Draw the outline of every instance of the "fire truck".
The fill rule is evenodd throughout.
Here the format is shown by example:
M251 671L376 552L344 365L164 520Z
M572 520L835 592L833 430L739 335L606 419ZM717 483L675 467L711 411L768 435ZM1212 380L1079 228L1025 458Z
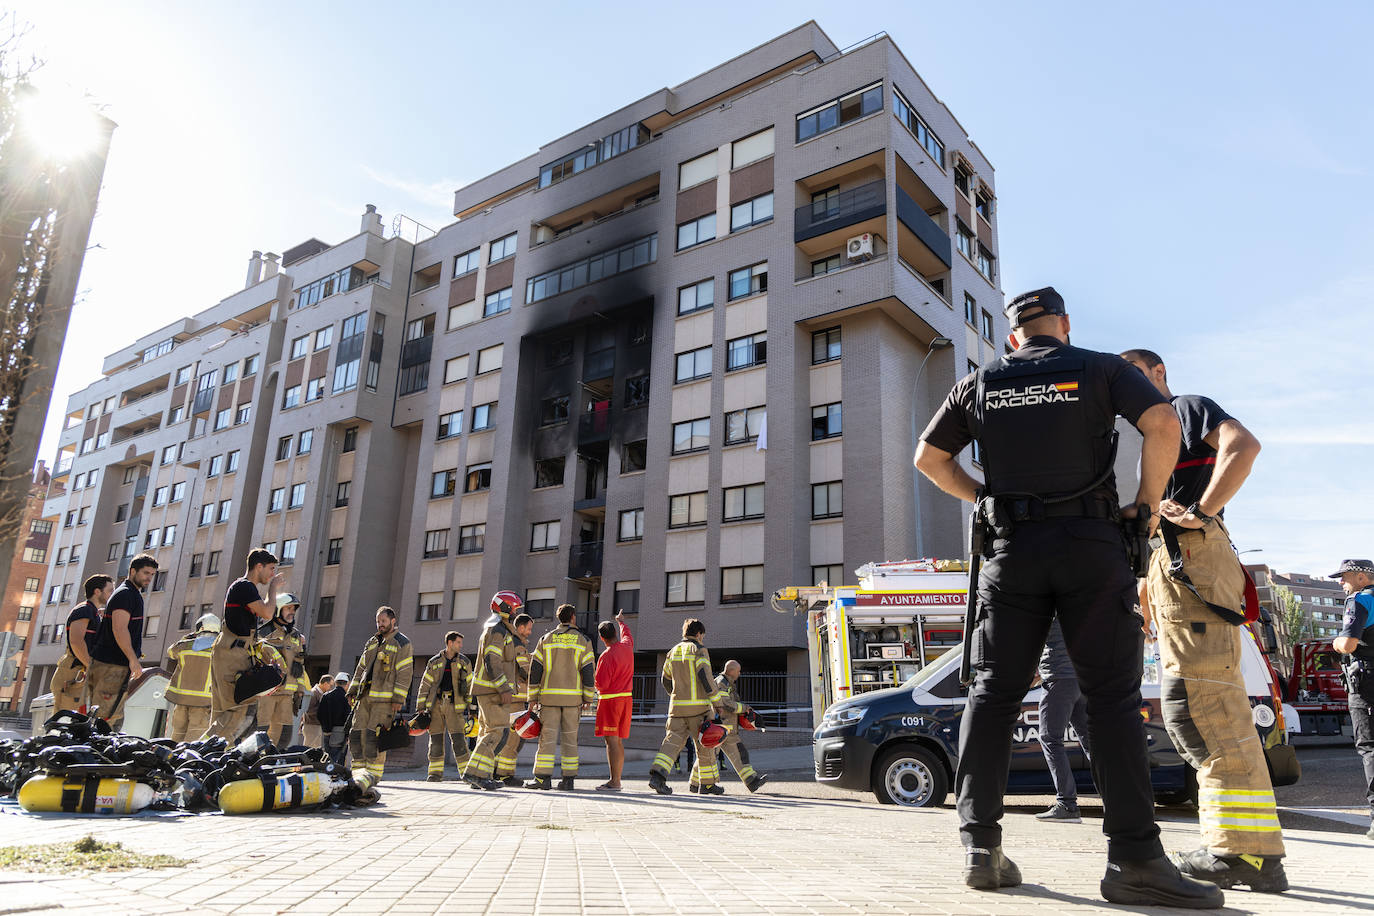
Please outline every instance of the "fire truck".
M1292 673L1285 686L1284 699L1298 712L1301 740L1305 742L1313 738L1338 738L1353 734L1348 705L1348 692L1342 677L1340 657L1327 639L1305 639L1294 643Z

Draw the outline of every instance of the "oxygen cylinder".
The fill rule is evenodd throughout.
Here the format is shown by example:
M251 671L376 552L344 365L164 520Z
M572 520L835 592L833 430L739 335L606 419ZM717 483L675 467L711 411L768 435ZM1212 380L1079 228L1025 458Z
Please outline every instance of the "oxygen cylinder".
M224 814L247 814L311 806L325 802L343 783L324 773L307 772L283 775L270 780L256 779L237 780L226 784L218 791L217 803Z
M131 779L102 777L67 777L56 775L45 775L32 778L23 784L18 793L18 802L25 812L49 812L115 814L128 814L145 808L155 800L156 793L152 786Z

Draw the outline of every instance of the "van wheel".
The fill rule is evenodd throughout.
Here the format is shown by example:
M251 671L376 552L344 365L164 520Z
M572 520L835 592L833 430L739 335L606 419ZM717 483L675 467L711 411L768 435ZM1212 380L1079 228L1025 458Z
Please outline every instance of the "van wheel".
M875 796L880 803L914 807L935 807L943 804L948 794L948 777L941 761L930 750L914 745L902 745L883 755L875 767L873 781Z
M1155 798L1156 804L1164 806L1180 806L1191 805L1197 808L1199 795L1199 790L1196 770L1190 765L1186 765L1185 783L1183 789L1156 793Z

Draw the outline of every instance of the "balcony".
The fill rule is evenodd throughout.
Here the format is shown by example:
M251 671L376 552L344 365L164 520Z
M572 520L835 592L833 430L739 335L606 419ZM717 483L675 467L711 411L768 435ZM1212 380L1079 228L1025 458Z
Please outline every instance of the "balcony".
M952 263L952 248L950 239L939 226L916 202L902 187L898 186L896 190L897 204L897 216L902 225L909 229L922 244L948 269ZM902 254L910 262L917 265L923 273L927 272L918 259L908 256L909 252L903 250Z
M197 415L205 413L209 411L213 403L216 392L216 388L210 387L211 388L198 389L195 395L191 412L192 415Z
M836 196L801 206L795 209L794 241L798 243L884 215L886 211L886 182L880 179L839 192Z
M590 409L579 418L578 435L578 445L608 441L611 433L611 405L609 401L599 401L589 405Z
M584 358L583 375L582 382L588 382L603 379L610 378L614 375L615 363L615 349L606 349L594 352L588 352Z
M585 542L572 545L570 549L569 562L569 578L582 580L601 577L604 545L599 542Z

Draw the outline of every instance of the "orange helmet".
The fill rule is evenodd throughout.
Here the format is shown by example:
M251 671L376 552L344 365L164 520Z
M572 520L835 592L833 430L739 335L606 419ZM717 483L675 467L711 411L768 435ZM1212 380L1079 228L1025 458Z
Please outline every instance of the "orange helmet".
M511 729L522 739L527 740L538 738L542 730L542 726L537 715L527 708L514 718Z
M713 748L719 746L726 736L726 729L720 723L704 720L700 729L700 740L702 745L707 748Z
M517 592L507 590L501 590L494 595L491 601L491 610L503 618L512 617L523 608L523 601Z

